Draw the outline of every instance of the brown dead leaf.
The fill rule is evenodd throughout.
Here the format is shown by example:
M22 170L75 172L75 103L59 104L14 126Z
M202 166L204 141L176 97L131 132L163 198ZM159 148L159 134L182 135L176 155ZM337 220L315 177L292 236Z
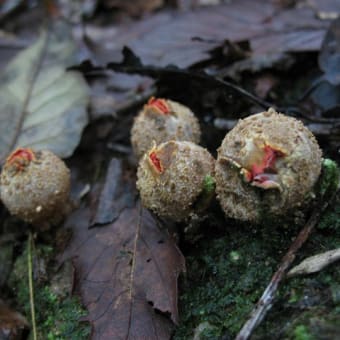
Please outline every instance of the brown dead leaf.
M223 44L226 39L233 42L249 41L254 54L258 55L273 54L287 52L315 51L319 49L329 21L324 21L316 18L314 10L307 8L295 8L278 10L274 2L262 0L238 0L223 5L219 5L182 13L163 11L141 21L122 25L118 27L110 26L101 28L94 26L87 26L86 30L88 37L92 40L94 52L99 62L118 61L121 57L121 52L123 45L128 45L136 54L140 56L143 63L158 66L164 66L171 64L184 68L207 59L210 57L209 51ZM192 39L198 37L203 39Z
M333 85L340 85L340 17L333 21L330 26L323 42L321 51L319 55L319 65L321 69L325 72L325 78Z
M113 158L111 161L108 168L106 179L100 194L98 204L95 210L95 214L91 220L91 227L94 226L104 225L113 222L117 219L124 208L134 206L135 202L134 201L135 193L131 187L131 180L129 181L123 178L123 165L121 160Z
M182 68L186 68L213 58L215 51L224 47L227 40L233 45L240 43L245 43L250 46L250 53L248 58L233 62L229 60L229 54L223 61L228 69L224 75L236 79L239 73L249 70L255 72L273 67L285 70L291 66L295 59L287 53L295 52L318 51L329 22L316 18L314 9L301 6L293 8L278 8L276 1L254 0L238 0L218 5L186 11L178 11L162 10L138 21L114 25L99 26L92 24L86 25L86 34L88 46L92 53L92 60L97 64L103 65L109 62L119 62L122 56L121 52L124 46L128 46L136 55L140 56L142 63L148 65L161 66L174 65ZM149 95L150 84L141 79L132 81L126 89L116 89L116 84L125 81L120 74L115 73L111 76L115 81L115 88L101 84L94 92L92 98L92 117L97 118L104 115L109 115L127 107L136 101L140 96Z
M25 339L27 336L29 328L29 324L25 317L11 309L0 299L0 339L7 339L16 340Z
M99 228L88 228L93 214L89 206L84 206L77 211L67 220L65 227L73 230L73 238L62 256L62 260L72 259L76 270L75 288L80 293L83 302L89 312L88 320L93 324L93 339L169 339L171 335L173 324L178 322L177 298L177 279L180 272L184 270L184 259L173 240L165 231L161 229L151 214L137 203L132 207L124 207L115 221ZM131 190L133 194L135 189L127 186L125 190ZM113 176L118 181L123 180L118 176ZM108 191L109 183L104 190ZM111 165L118 162L114 161Z

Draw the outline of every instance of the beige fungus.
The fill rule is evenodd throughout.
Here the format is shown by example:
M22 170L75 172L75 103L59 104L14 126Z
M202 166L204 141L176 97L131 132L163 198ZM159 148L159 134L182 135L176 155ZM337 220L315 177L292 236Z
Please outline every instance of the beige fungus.
M42 224L43 225L52 224L57 221L62 216L65 206L68 202L70 189L70 173L64 162L51 152L45 150L36 152L29 149L17 149L8 157L2 171L0 180L1 190L1 199L12 215L14 215L27 222L36 225ZM32 159L27 159L21 155L31 155Z
M157 144L171 140L186 141L190 141L195 143L199 143L201 134L198 120L190 109L179 103L170 100L162 99L150 98L149 102L145 105L135 119L131 132L131 141L134 152L137 158L141 158L150 148L154 142Z
M145 154L140 162L137 175L138 176L137 187L140 192L142 202L144 206L150 209L160 216L169 218L178 221L185 220L194 210L195 203L202 191L204 186L206 176L213 177L214 169L214 159L207 150L191 142L170 141L154 147Z
M267 214L274 215L283 215L289 210L301 206L306 202L306 198L312 191L321 171L322 154L314 135L297 119L278 113L272 109L253 115L239 121L237 125L226 135L218 152L215 171L216 175L216 190L218 198L226 216L242 220L257 221Z

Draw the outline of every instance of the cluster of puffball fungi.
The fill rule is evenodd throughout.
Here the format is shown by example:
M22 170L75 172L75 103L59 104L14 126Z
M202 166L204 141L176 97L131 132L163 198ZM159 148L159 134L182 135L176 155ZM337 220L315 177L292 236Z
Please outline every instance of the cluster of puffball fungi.
M11 153L7 158L1 172L0 181L0 192L1 200L11 214L19 218L25 222L32 224L42 230L46 229L52 225L56 225L65 217L68 207L70 188L70 172L63 161L53 153L47 150L35 151L29 148L18 148Z
M252 115L244 119L240 119L237 125L227 133L219 148L216 162L207 150L197 144L200 134L198 121L187 107L169 100L152 98L135 119L131 132L132 145L136 156L140 159L137 175L137 185L143 205L161 217L169 218L175 221L184 221L194 214L199 214L210 205L206 204L216 191L217 198L226 216L244 221L260 222L264 213L273 216L281 216L292 210L301 208L309 203L308 198L313 196L313 189L320 176L322 163L322 153L314 136L299 120L277 112L271 108L267 111Z
M136 117L131 132L131 143L135 154L139 161L137 176L137 185L143 205L161 217L165 217L177 221L184 221L203 212L208 206L215 193L226 216L244 221L259 222L264 213L279 216L293 209L298 209L308 203L308 197L313 196L313 189L320 175L322 162L322 153L313 134L297 119L278 113L273 109L241 119L235 127L227 133L218 151L218 156L216 161L206 149L198 145L201 135L199 121L188 107L173 101L152 97ZM70 173L64 162L50 151L37 151L27 148L18 148L9 155L2 169L0 180L0 190L1 200L11 213L26 222L40 227L56 224L65 216L70 189Z

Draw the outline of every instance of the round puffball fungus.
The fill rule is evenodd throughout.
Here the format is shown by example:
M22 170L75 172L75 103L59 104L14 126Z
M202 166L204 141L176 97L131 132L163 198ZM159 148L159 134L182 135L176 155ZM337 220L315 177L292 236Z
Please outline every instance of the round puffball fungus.
M267 111L253 115L239 121L237 125L226 135L218 152L215 171L216 175L216 190L218 198L226 216L246 221L258 221L267 216L283 215L289 210L303 205L308 195L312 193L314 185L318 179L321 171L322 153L314 136L299 120L280 114L271 108Z
M10 212L24 221L40 227L45 227L59 222L64 217L65 207L69 203L70 181L70 172L62 160L51 152L46 150L40 151L34 151L29 148L18 148L8 156L4 165L0 178L1 200Z
M140 162L137 174L137 187L140 192L142 202L144 206L150 209L160 216L169 218L175 221L181 221L186 219L193 213L198 213L204 210L208 205L208 203L214 194L215 185L213 177L214 173L214 159L207 150L191 142L168 141L152 148L143 157Z
M201 134L200 129L199 122L190 109L183 105L170 100L151 97L144 106L142 111L136 116L131 132L131 141L134 152L139 160L152 146L154 141L157 144L171 140L186 141L190 141L194 143L199 143Z

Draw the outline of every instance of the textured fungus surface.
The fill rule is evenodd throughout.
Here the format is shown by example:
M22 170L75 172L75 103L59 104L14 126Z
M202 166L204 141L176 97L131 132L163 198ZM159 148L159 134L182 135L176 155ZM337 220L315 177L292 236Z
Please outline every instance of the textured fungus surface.
M280 215L295 207L303 205L308 195L312 190L320 174L322 156L321 151L313 134L304 126L302 122L269 109L268 111L253 115L242 120L226 135L218 152L218 158L216 164L216 189L221 206L227 216L243 220L258 220L265 214Z
M186 141L190 141L198 144L200 140L200 129L198 120L190 110L185 106L173 101L164 99L157 99L152 97L135 119L131 132L131 141L134 152L138 158L142 157L151 147L154 141L157 144L171 140Z
M214 160L207 150L190 142L182 142L170 141L153 148L141 159L138 171L138 177L137 186L140 192L142 201L145 206L161 216L170 218L177 221L183 220L188 217L193 210L193 206L196 202L203 190L204 192L207 175L213 177L214 167Z
M8 157L5 164L2 172L0 181L1 185L1 199L10 212L14 215L29 223L36 224L45 224L51 222L62 214L63 208L67 203L70 189L70 174L68 169L62 160L49 151L39 151L35 152L30 149L17 149Z

